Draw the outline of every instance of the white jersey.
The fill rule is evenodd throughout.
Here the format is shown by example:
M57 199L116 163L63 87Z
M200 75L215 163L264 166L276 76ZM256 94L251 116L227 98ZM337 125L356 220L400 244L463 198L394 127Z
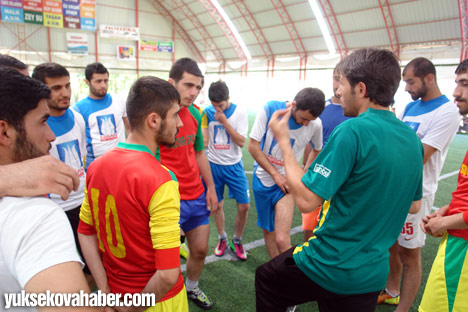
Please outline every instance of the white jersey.
M113 98L109 93L101 99L97 100L88 97L76 103L72 108L83 116L86 127L86 134L87 152L85 169L87 170L88 166L95 159L114 147L120 142L125 140L125 126L122 118L126 116L126 112L125 101L119 98Z
M76 248L72 231L68 220L65 214L59 206L45 197L2 197L0 201L0 288L1 302L4 303L3 293L17 293L21 291L32 277L42 271L55 265L67 262L78 262L83 265ZM36 311L36 308L21 308L4 310L4 305L0 303L0 311Z
M268 123L273 113L278 110L286 108L286 102L270 101L265 105L263 109L258 112L252 129L250 134L250 138L260 142L260 147L268 160L281 174L285 175L284 161L281 151L273 134L268 127ZM292 149L298 163L303 155L306 144L310 142L315 150L322 150L322 124L320 119L318 118L309 122L306 127L296 123L292 117L289 119L290 139ZM255 163L254 166L255 173L265 187L270 187L275 184L274 180L269 173Z
M437 190L438 179L447 155L448 148L457 131L459 125L460 117L459 111L455 104L448 100L447 96L443 95L427 102L422 102L420 99L412 102L407 105L403 113L399 118L413 129L424 144L428 145L436 149L435 152L426 163L423 168L423 196L435 194Z
M63 201L59 195L54 194L50 194L50 198L60 206L65 211L78 207L83 202L84 196L85 173L84 166L84 159L86 155L86 146L85 123L82 115L68 108L63 115L58 117L50 116L47 121L48 124L56 136L56 140L52 142L52 148L50 154L68 165L77 171L80 181L80 185L77 191L72 191L66 201Z
M226 130L223 125L218 122L214 117L216 112L213 106L210 106L205 109L202 119L202 128L208 128L209 135L208 152L207 157L210 162L220 165L230 165L238 163L242 158L242 150L240 146L233 142L229 134ZM223 111L230 125L243 137L247 137L248 127L248 119L247 112L241 109L232 102L227 110Z

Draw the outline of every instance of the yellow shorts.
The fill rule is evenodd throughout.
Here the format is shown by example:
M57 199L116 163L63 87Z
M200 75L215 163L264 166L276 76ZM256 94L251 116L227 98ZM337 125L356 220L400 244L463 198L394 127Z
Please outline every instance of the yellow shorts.
M161 302L157 302L156 305L145 310L145 312L189 312L188 307L187 294L185 284L183 288L176 296Z
M446 233L443 237L433 264L419 308L419 312L464 312L468 310L468 242L462 238L451 236Z

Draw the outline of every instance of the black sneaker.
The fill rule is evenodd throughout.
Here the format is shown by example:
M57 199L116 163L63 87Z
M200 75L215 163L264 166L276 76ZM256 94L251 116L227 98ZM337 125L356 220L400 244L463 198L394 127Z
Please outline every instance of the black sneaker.
M191 300L197 305L205 310L209 310L213 308L213 302L198 286L191 291L187 291L187 295L190 300Z

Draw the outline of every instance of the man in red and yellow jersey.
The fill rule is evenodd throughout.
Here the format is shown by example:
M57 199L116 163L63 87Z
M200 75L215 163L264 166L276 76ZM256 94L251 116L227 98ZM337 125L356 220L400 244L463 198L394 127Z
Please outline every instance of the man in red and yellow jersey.
M425 232L433 236L443 236L429 276L421 303L418 311L428 312L468 311L468 297L466 291L468 287L468 245L468 151L459 172L457 189L452 195L452 200L450 204L423 218L421 226ZM468 58L459 64L455 72L457 85L453 93L460 115L468 115Z
M85 258L100 290L106 293L155 293L157 304L152 307L135 307L135 311L188 311L187 298L180 269L179 246L179 233L180 199L177 180L172 172L160 164L155 155L159 146L174 144L178 129L183 125L178 115L180 98L175 88L169 83L158 78L147 76L136 81L130 91L127 102L127 111L131 130L125 143L121 142L118 146L94 161L89 167L86 180L85 199L80 212L79 238Z
M188 298L204 309L212 309L213 301L198 287L198 281L202 271L208 250L209 228L209 214L217 209L217 198L210 167L204 148L201 127L201 115L198 109L193 103L203 87L203 76L196 62L188 58L181 58L174 63L169 74L169 82L173 84L179 93L181 100L181 109L179 115L184 125L177 136L175 145L171 147L160 147L160 162L174 172L178 180L181 197L181 213L180 226L186 235L190 254L187 260L187 273L186 284ZM200 177L200 173L206 185L206 192Z

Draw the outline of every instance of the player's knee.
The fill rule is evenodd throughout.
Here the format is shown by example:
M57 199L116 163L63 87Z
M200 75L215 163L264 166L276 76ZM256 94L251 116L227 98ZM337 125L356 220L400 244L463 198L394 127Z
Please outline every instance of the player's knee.
M250 204L248 203L244 204L238 204L238 212L241 213L247 213L250 208Z
M208 246L198 246L195 248L190 249L190 255L193 259L200 260L204 259L206 256L208 252Z

